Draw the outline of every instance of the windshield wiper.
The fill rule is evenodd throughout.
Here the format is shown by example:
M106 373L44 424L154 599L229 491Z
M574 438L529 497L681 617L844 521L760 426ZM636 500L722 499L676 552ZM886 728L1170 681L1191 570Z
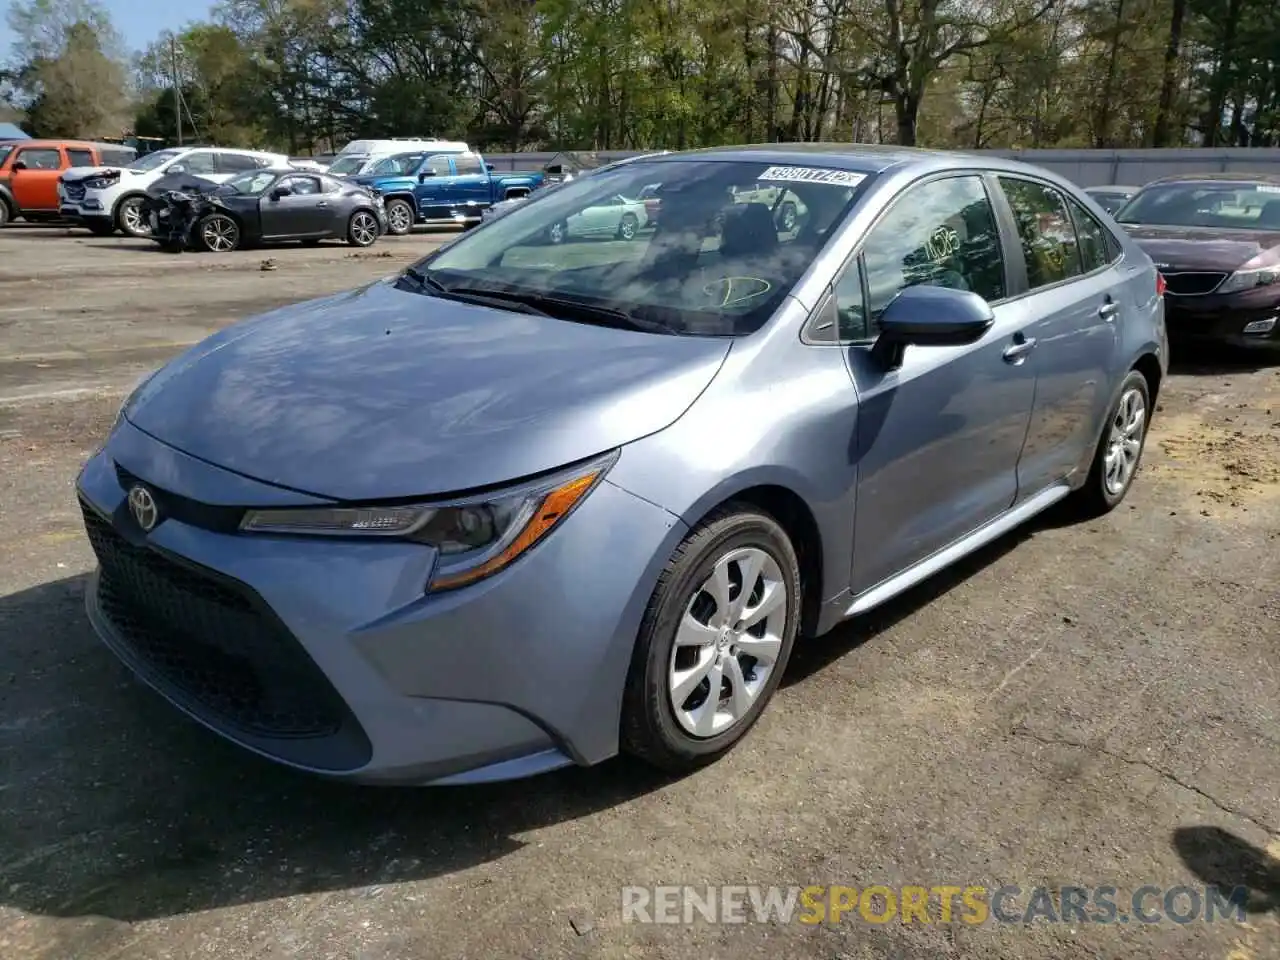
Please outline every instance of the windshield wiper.
M405 269L406 275L424 287L430 288L436 296L461 302L547 317L552 315L535 306L484 290L449 287L432 277L412 267Z
M451 287L448 292L474 296L482 296L526 305L539 310L546 315L596 323L621 329L668 334L674 333L669 327L661 323L636 317L626 311L569 298L563 298L534 293L499 291L485 289Z

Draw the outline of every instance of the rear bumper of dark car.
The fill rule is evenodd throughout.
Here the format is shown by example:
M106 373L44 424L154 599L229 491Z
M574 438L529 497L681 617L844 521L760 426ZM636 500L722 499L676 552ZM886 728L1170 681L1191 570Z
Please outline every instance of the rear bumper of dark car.
M1253 349L1280 349L1280 285L1236 294L1181 297L1166 295L1166 320L1170 338L1176 348L1179 342L1214 343L1228 346Z

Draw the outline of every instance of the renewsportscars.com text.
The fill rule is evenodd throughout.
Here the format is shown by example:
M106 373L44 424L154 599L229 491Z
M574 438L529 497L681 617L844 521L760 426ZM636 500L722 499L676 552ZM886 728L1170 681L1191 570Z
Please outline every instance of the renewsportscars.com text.
M688 924L699 923L796 923L813 925L855 922L878 924L901 923L1027 924L1036 922L1118 924L1245 922L1246 887L1144 885L1125 892L1114 886L1022 886L940 885L924 886L765 886L755 885L623 887L622 892L622 922L630 923Z

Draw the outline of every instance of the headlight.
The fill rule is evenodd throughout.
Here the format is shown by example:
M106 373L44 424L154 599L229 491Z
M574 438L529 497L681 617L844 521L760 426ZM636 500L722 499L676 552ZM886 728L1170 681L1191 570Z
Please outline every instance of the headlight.
M240 525L245 533L380 538L390 538L423 543L433 547L441 554L427 589L439 591L460 587L488 577L511 564L557 526L587 495L605 475L616 458L616 452L553 477L503 491L446 502L403 505L248 510Z
M1246 267L1237 270L1228 276L1214 292L1220 294L1233 293L1273 284L1280 278L1280 268L1274 265Z

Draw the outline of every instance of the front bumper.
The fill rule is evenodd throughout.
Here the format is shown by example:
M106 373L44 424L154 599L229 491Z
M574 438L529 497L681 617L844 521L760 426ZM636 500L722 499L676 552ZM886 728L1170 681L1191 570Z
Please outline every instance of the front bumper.
M123 422L82 471L77 487L100 566L86 597L90 618L105 643L148 684L208 728L264 756L313 773L375 783L461 783L526 776L572 763L591 764L616 754L622 692L640 620L661 568L685 529L675 517L605 481L548 538L503 572L469 588L434 596L422 594L435 556L428 547L405 543L241 535L226 518L241 505L306 504L314 500L232 474L178 452ZM165 518L146 535L128 513L127 489L139 480L155 491Z
M1179 342L1210 342L1239 348L1264 349L1280 349L1280 285L1236 294L1181 297L1166 295L1166 323L1175 351Z

